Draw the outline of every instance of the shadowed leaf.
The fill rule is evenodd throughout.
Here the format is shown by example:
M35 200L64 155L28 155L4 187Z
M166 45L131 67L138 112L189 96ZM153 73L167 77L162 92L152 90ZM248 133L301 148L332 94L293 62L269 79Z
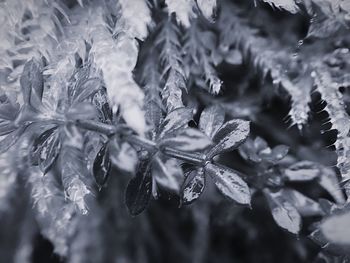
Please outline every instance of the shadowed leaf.
M151 172L152 168L148 160L144 160L140 162L137 171L136 176L130 180L126 189L125 198L125 202L130 214L133 216L135 216L143 212L147 207L151 197L152 189L152 179Z
M108 178L111 166L111 162L109 156L109 151L106 143L101 148L97 154L93 164L93 174L96 182L99 186L103 186L106 182Z

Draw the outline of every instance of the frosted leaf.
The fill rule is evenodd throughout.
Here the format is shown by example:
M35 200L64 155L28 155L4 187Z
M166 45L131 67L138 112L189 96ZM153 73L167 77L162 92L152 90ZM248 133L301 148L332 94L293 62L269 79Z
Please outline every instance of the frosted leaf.
M134 1L126 0L119 0L118 2L120 5L122 14L121 21L118 21L117 24L122 23L121 28L128 33L131 37L135 37L141 39L141 40L145 39L148 34L148 30L147 28L151 23L152 21L149 8L148 7L145 0L132 0Z
M274 7L281 9L283 9L293 14L295 14L299 11L299 7L297 5L295 0L261 0L269 4Z
M197 0L197 3L200 10L204 16L205 17L210 21L212 21L215 14L216 6L217 5L216 0Z
M167 0L165 1L168 7L168 12L170 16L173 13L175 13L178 22L185 26L185 27L189 27L190 25L190 19L196 16L193 10L194 5L194 1L192 0L175 0L177 1L171 0Z

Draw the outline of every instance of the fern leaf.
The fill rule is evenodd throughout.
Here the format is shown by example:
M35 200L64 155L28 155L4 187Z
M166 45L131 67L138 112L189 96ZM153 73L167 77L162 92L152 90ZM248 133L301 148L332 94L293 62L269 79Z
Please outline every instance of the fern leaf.
M29 171L28 180L31 186L31 193L36 211L35 216L40 228L41 233L54 244L54 251L60 255L65 256L67 255L69 246L68 241L70 237L70 232L71 222L74 217L75 213L74 205L70 203L66 203L63 193L55 179L54 174L50 173L44 176L40 170L32 167Z
M214 67L214 62L211 55L217 47L216 46L216 38L214 34L209 31L205 31L201 30L199 26L197 21L193 22L186 35L185 49L186 57L188 61L188 67L187 71L190 71L196 78L198 84L213 94L217 94L221 91L222 82L219 78L216 71ZM202 80L204 77L204 81Z
M298 5L297 5L295 0L262 0L262 1L267 3L273 7L277 7L276 8L285 10L293 14L296 14L299 10L299 9Z
M102 72L104 81L106 85L109 100L115 112L119 106L121 114L128 125L140 134L144 134L146 130L146 125L143 107L144 94L134 80L132 72L136 64L138 56L138 44L136 40L124 34L120 34L117 40L113 40L112 36L108 30L103 19L103 11L100 9L95 12L99 14L91 23L92 29L90 33L92 44L90 55L97 68Z
M197 4L199 9L203 15L205 17L210 21L212 21L216 11L217 5L217 1L215 0L197 0Z
M185 73L183 69L183 63L181 55L181 44L179 40L179 34L177 26L168 18L164 23L155 43L161 47L160 60L162 67L162 75L165 79L164 87L162 91L162 98L166 105L168 112L179 107L183 107L182 96L182 90L186 90L186 86Z
M229 46L233 45L239 48L245 58L250 58L254 67L260 70L264 79L269 74L271 77L274 85L278 87L280 85L288 92L291 98L291 109L289 114L293 125L295 124L300 128L307 122L309 109L308 105L311 100L309 94L312 87L312 81L310 81L308 64L303 66L301 63L290 64L290 59L293 55L286 50L276 41L264 38L258 35L259 31L249 26L247 20L239 16L238 9L230 5L226 4L218 21L219 26L222 30L220 43L225 46ZM294 75L290 73L300 72L297 77L293 76L291 79L286 72ZM235 31L235 35L230 33ZM305 67L300 69L300 66Z
M168 13L170 17L174 12L177 22L182 25L186 27L189 27L191 18L195 18L197 16L196 15L193 10L194 6L194 4L193 0L175 0L177 1L171 0L167 0L164 2L166 2L168 9Z
M121 30L125 32L131 37L135 37L143 40L147 37L148 33L147 27L152 24L152 20L149 9L145 1L146 0L132 0L134 1L126 0L119 0L118 3L120 6L120 18L117 20L115 32Z

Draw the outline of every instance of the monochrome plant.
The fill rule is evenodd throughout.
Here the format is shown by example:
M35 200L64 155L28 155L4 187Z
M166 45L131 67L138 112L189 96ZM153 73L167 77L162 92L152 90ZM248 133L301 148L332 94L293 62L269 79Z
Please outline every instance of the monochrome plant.
M350 262L350 136L350 118L348 113L350 77L350 5L348 0L271 0L256 1L223 0L0 0L1 29L0 98L0 257L6 262L138 262L343 262ZM49 244L57 257L43 258L44 244ZM288 252L281 259L278 246L282 244Z

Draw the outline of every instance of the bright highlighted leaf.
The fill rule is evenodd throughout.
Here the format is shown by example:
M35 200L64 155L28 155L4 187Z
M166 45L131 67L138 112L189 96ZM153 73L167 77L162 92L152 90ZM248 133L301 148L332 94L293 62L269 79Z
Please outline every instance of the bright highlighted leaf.
M161 130L160 135L159 137L163 137L167 134L174 132L178 129L182 128L187 127L189 121L191 121L193 117L192 110L187 108L182 107L174 110L169 113L164 120L161 126Z
M210 163L208 163L204 168L206 174L210 175L218 189L222 194L240 204L249 205L251 200L251 195L249 187L246 183L239 175L236 171L229 169L225 167Z
M205 133L208 137L212 138L213 136L223 124L225 118L224 111L220 106L216 105L212 105L212 106L206 108L201 114L199 124L199 129Z
M230 151L236 148L245 141L249 134L250 130L250 126L249 121L242 120L236 119L238 120L233 120L229 121L222 125L220 129L216 133L213 138L213 141L217 143L210 151L208 155L212 157L220 153Z

